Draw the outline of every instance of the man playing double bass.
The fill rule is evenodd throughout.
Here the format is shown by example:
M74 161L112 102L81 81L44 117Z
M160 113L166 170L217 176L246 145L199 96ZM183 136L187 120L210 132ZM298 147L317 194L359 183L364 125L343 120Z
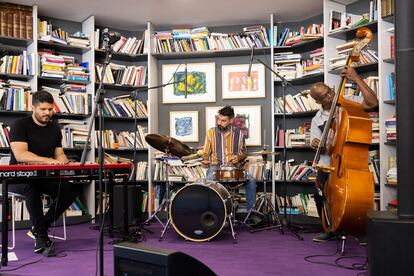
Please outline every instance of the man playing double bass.
M318 148L326 122L328 119L331 107L335 94L333 90L325 84L321 82L313 84L310 90L310 95L317 103L321 105L321 108L313 118L311 125L311 147L316 150ZM378 107L378 100L375 93L355 71L352 67L346 65L340 75L355 83L360 91L361 96L354 96L346 99L361 103L364 111L372 111ZM327 233L322 232L312 239L316 242L322 242L334 239L336 238L336 234L331 232ZM319 183L321 191L328 178L329 173L321 171L317 171L317 183ZM314 196L319 217L322 217L323 197L317 192L315 192ZM331 166L331 159L330 155L326 153L322 153L319 162L318 166Z

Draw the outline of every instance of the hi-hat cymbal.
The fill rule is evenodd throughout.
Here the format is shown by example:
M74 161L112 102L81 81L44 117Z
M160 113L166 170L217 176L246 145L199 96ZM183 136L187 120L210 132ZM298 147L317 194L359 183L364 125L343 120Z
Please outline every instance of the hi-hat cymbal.
M145 139L149 145L150 145L156 149L161 151L165 153L169 153L172 155L179 157L190 155L192 153L190 148L188 146L176 139L171 137L159 134L149 134L145 136Z
M262 151L252 152L251 152L246 155L250 156L254 156L269 155L277 155L280 153L276 152L275 152L267 150L260 150Z

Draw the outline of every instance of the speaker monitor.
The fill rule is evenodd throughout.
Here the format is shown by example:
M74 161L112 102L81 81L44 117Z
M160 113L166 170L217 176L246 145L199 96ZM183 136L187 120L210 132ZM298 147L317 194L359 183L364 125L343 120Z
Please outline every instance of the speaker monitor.
M141 210L142 202L142 193L141 186L135 185L128 185L127 197L128 205L128 224L132 224L136 225L140 223L142 218L141 214L142 214ZM122 227L123 223L123 211L124 197L123 193L124 185L117 185L113 187L114 198L113 202L114 208L113 206L114 226L117 227Z
M125 242L114 245L114 275L131 276L176 276L180 275L191 276L210 276L217 275L204 264L192 257L188 255L178 251L149 247L138 244L128 242Z
M414 275L414 220L404 220L400 219L393 213L382 211L371 211L367 212L368 220L367 236L368 258L368 267L369 275L375 276Z

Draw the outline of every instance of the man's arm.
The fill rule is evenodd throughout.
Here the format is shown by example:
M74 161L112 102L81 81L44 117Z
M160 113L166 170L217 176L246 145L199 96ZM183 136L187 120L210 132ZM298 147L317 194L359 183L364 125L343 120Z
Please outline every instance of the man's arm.
M211 146L211 141L207 131L206 135L202 160L202 164L204 167L208 167L211 164L210 157L212 151Z
M378 107L378 100L375 93L367 84L356 72L353 68L349 66L345 66L342 72L341 71L341 76L345 76L348 79L356 83L363 96L363 100L362 104L365 111L370 111L377 107Z
M237 155L232 155L231 158L231 162L234 164L238 164L244 161L247 157L247 150L245 141L245 137L242 133L243 136L240 141L239 148L239 153L238 151Z
M52 158L42 157L35 154L29 151L28 150L28 144L25 142L11 142L10 145L12 151L17 161L17 162L28 163L32 163L53 164L61 164L62 162L58 160Z
M58 147L56 148L55 149L55 154L54 152L55 159L65 164L69 163L69 161L65 153L64 152L62 147Z

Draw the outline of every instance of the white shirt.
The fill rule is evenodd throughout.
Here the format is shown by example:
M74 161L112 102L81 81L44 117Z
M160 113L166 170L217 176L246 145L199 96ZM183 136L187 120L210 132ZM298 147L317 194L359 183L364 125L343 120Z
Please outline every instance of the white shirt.
M321 140L323 131L325 126L325 124L329 117L329 111L325 111L321 106L321 108L316 114L313 118L311 124L310 137L311 141L315 138ZM330 166L331 164L331 158L329 154L322 154L321 153L320 158L318 165L321 166ZM364 97L360 96L346 96L345 98L352 101L362 103Z

